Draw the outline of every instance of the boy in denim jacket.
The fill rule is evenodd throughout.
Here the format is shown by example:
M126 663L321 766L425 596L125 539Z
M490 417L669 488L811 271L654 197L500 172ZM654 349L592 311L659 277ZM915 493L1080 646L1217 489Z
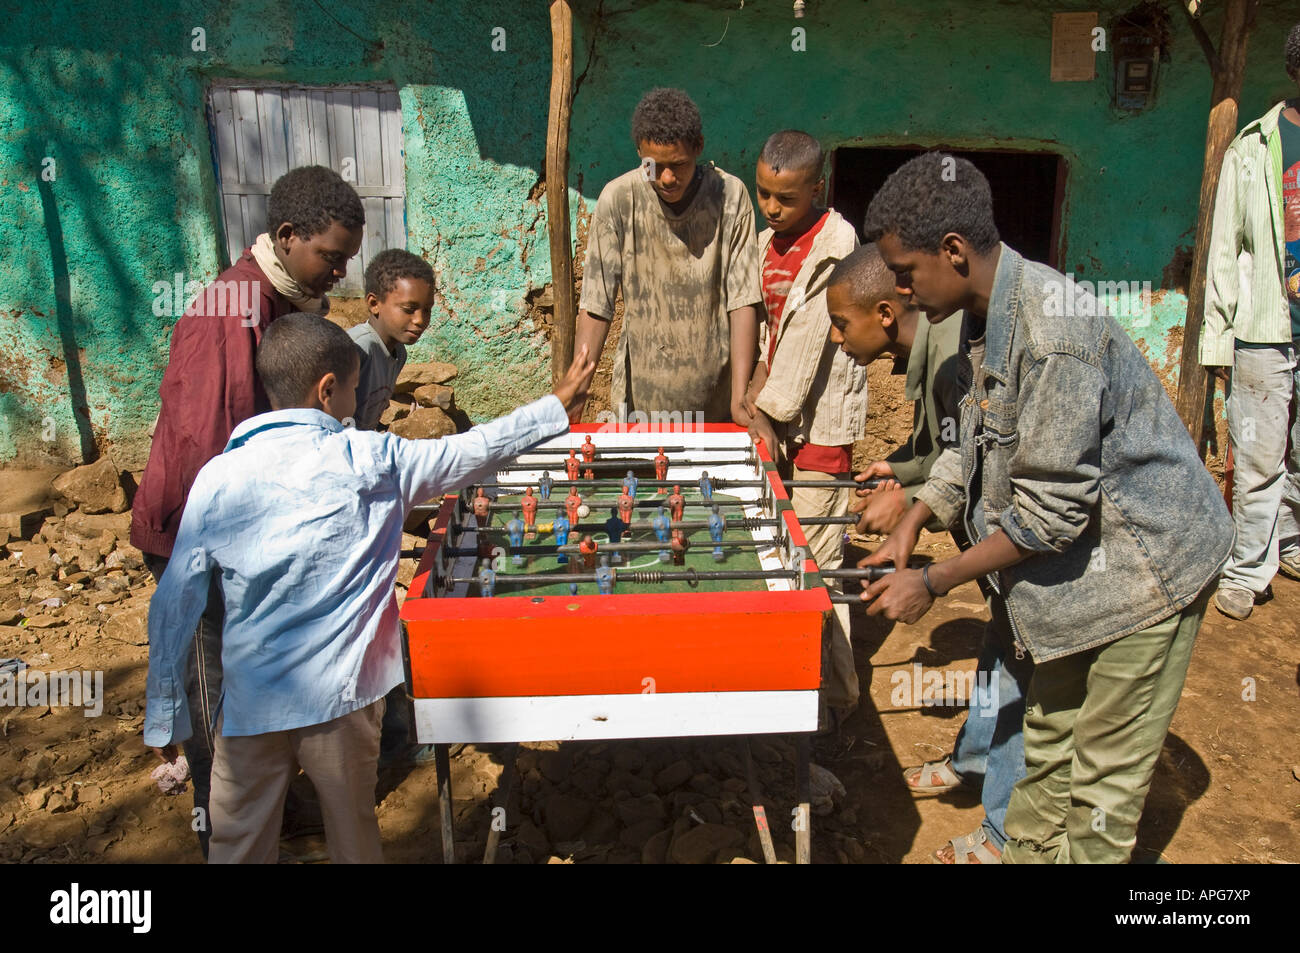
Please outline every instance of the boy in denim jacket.
M1026 259L998 240L988 182L972 163L933 152L903 164L872 199L864 226L898 283L933 324L964 310L958 373L963 386L959 448L946 449L895 531L863 565L894 563L897 572L866 587L869 612L913 624L953 587L983 576L994 590L1016 655L1035 660L1024 720L1025 777L1014 789L1008 811L1003 862L1127 862L1152 774L1181 692L1195 637L1233 538L1232 518L1156 376L1121 326L1059 272ZM933 514L949 525L959 520L974 545L957 556L917 571L905 568L922 526Z

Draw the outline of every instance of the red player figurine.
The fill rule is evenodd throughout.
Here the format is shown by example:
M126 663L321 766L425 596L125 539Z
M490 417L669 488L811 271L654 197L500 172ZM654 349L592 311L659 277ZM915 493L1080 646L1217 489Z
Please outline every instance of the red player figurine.
M658 455L654 459L655 478L658 482L666 480L668 465L668 459L661 446L658 451ZM657 492L661 494L666 492L666 488L660 487Z
M520 504L527 534L535 534L536 520L538 505L536 498L534 498L532 487L528 487L525 492L525 496L521 499Z
M565 461L565 468L567 476L570 481L576 481L579 476L579 472L580 462L575 455L575 451L570 448L569 456Z
M674 485L673 492L668 499L668 504L671 518L673 522L678 522L682 520L684 511L685 500L681 493L679 485Z
M595 570L596 564L598 546L590 534L584 534L579 544L579 551L582 557L584 568L588 570Z
M674 564L682 566L685 562L685 555L689 542L683 530L674 530L670 545Z
M569 494L565 500L565 506L568 519L572 527L575 528L579 520L579 508L582 504L582 499L575 487L570 490Z
M619 516L622 522L630 526L632 521L632 515L635 504L635 500L625 490L618 498L617 505Z
M483 488L479 487L475 496L472 502L472 510L479 526L486 526L489 519L491 500L486 496Z
M587 435L585 442L581 445L582 459L584 463L590 463L594 461L596 447L595 446L590 435Z

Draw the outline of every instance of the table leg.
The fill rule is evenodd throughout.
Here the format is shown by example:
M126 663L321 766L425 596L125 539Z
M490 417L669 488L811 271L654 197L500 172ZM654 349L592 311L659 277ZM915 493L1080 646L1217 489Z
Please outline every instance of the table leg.
M515 763L518 744L511 741L502 752L503 770L498 789L497 803L490 813L491 817L490 826L482 864L489 865L494 864L501 832L506 828L506 814L513 784ZM497 814L496 808L500 808L501 814Z
M748 736L743 736L740 743L746 774L746 781L750 796L756 826L759 836L765 863L776 864L776 857L769 826L762 800L761 793L753 763Z
M796 737L797 760L796 765L796 789L798 801L798 815L799 823L796 829L796 864L810 864L811 860L810 765L810 734L802 733Z
M438 786L443 860L444 864L455 864L453 807L449 758L449 746L444 743L434 743L436 777Z

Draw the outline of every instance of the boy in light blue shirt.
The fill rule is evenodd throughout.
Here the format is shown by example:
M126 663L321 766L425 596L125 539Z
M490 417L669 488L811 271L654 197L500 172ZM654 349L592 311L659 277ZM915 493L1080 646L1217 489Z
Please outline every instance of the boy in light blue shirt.
M339 421L354 414L360 355L347 333L322 318L301 313L284 316L267 330L257 352L257 369L274 409L237 426L224 452L201 469L187 502L172 560L152 600L145 742L170 763L191 731L183 679L194 626L204 606L211 572L220 572L225 605L223 696L220 703L211 797L210 862L275 862L285 793L298 765L305 769L320 797L327 841L333 862L382 861L374 799L383 697L403 680L395 584L403 521L413 505L470 484L535 443L568 430L568 412L581 406L595 368L583 350L553 394L463 434L428 442L345 428Z

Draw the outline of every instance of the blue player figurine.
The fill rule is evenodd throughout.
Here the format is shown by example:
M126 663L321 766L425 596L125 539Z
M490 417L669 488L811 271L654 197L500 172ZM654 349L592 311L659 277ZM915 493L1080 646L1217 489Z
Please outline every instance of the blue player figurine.
M670 538L671 522L663 506L659 506L656 514L651 521L657 539L662 543L667 543ZM670 561L671 555L667 549L660 549L659 554L659 561L665 563Z
M517 515L506 524L511 549L516 551L522 546L525 526L522 520ZM512 561L515 566L523 565L523 557L516 552L512 556Z
M623 482L623 488L625 493L629 496L635 499L639 481L632 470L628 470L625 478Z
M614 570L608 565L608 556L602 557L602 564L596 568L595 572L599 593L607 595L612 593L614 580Z
M539 491L540 499L544 501L549 500L554 481L548 472L544 472L539 480Z
M716 562L722 562L725 558L720 544L722 540L725 527L725 519L720 514L718 504L713 504L711 513L708 518L708 529L714 545L713 558Z
M494 594L496 575L495 571L486 565L480 572L478 578L480 591L480 595L485 598L491 598Z
M702 496L705 501L711 501L713 494L713 488L711 479L709 475L708 471L702 471L699 485Z
M560 514L553 522L552 529L556 540L557 548L566 544L571 527L570 523L566 516ZM562 564L568 562L568 556L563 553L557 553L557 562Z

